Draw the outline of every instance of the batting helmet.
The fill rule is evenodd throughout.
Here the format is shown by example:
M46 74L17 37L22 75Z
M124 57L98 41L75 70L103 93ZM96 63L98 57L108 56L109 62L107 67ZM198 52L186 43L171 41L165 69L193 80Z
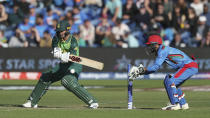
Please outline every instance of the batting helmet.
M148 45L149 44L160 44L161 46L162 42L162 38L158 35L150 35L146 44Z
M67 30L66 31L70 30L70 28L71 28L69 23L67 22L69 21L62 20L64 21L59 21L56 26L56 30L54 31L59 32Z

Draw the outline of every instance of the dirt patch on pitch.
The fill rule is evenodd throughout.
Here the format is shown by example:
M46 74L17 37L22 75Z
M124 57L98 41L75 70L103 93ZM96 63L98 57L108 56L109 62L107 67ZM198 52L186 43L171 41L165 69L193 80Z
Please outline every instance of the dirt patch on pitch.
M209 92L210 90L210 85L206 86L192 86L180 87L182 90L187 91L205 91ZM134 91L165 91L165 88L147 88L145 89L134 89Z

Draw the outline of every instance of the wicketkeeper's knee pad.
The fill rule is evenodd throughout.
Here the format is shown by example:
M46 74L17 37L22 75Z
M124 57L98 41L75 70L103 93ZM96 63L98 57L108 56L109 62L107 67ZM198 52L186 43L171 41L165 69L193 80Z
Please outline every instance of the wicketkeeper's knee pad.
M174 82L173 78L170 77L173 77L169 74L167 74L164 80L164 85L166 86L174 84Z
M96 101L96 99L83 87L79 84L77 78L73 75L69 75L65 76L61 81L61 84L68 90L72 92L79 98L87 104L90 105L91 103L95 103Z
M175 84L174 83L174 79L172 76L171 78L169 74L167 75L166 76L164 81L164 85L168 95L169 99L172 105L173 104L174 104L178 102L178 96Z

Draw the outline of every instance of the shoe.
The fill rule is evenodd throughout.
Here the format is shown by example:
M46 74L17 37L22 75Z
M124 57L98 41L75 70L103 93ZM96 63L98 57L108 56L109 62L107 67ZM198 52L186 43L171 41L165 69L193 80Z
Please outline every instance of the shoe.
M174 105L170 105L162 108L162 110L178 110L182 109L179 103L178 103Z
M181 109L185 110L189 109L189 107L188 103L185 103L185 104L181 106Z
M33 106L32 105L30 100L29 100L21 106L24 106L22 107L29 108L38 108L38 105L37 104Z
M166 110L173 105L169 102L168 104L167 102L167 106L160 109L165 110Z
M99 107L98 103L93 103L88 107L92 109L97 109Z
M166 110L178 110L182 109L179 103L178 103L174 105L173 105Z

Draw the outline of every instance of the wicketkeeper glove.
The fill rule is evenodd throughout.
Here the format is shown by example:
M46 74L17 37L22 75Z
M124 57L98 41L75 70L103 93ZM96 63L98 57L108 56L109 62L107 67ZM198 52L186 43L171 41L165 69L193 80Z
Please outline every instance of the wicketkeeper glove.
M140 75L143 75L145 72L144 67L141 63L137 68L137 66L133 66L130 70L129 74L128 75L130 80L134 80L136 78Z
M68 63L69 62L69 58L70 52L66 52L62 54L61 55L61 62L64 63Z
M55 58L59 58L60 60L62 53L62 52L61 48L57 47L56 46L53 50L53 55Z

